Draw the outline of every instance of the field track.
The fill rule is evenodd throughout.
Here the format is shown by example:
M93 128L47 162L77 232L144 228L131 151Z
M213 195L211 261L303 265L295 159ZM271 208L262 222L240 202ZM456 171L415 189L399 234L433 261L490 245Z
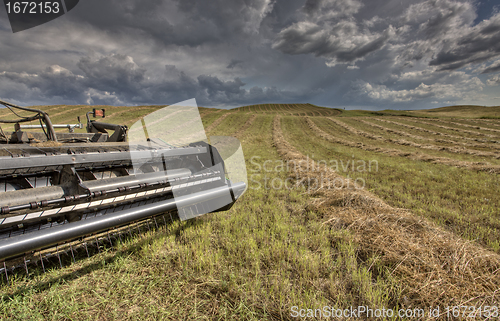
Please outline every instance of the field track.
M454 131L461 133L466 133L474 135L483 136L494 138L498 138L498 135L494 135L483 133L478 133L480 132L464 129L462 129L454 127L445 126L430 122L419 119L411 119L410 121L414 122L418 124L424 124L433 126L447 130Z
M498 129L500 129L500 125L498 123L488 122L487 119L452 119L452 121L462 124L466 124L481 128Z
M286 108L286 112L287 114L292 115L293 113L293 109L291 105L287 104L283 106Z
M500 127L500 122L499 124L498 120L486 119L479 119L481 120L473 119L475 120L470 120L472 121L479 124L484 125L482 126L487 125L496 127Z
M337 116L341 114L341 110L329 108L316 106L311 104L261 104L257 105L246 106L232 109L232 111L237 112L251 112L267 114L280 114L284 115L307 116Z
M387 138L377 135L372 134L365 131L359 130L337 119L333 118L328 118L336 124L357 135L368 138L373 140L377 140L394 144L405 146L410 146L418 148L423 149L438 151L444 151L461 154L489 157L500 159L500 154L489 152L485 152L461 148L453 147L438 146L429 144L425 145L402 139L395 139Z
M459 168L465 168L470 170L490 172L491 173L500 173L500 165L493 165L482 162L469 162L456 160L449 158L432 156L419 153L409 152L402 152L398 150L385 148L368 146L362 143L359 143L337 138L325 132L315 125L316 124L308 118L306 118L307 123L312 131L322 138L331 142L340 144L345 146L359 148L364 150L382 153L394 156L404 157L409 159L453 166Z
M454 135L444 133L435 131L421 127L407 124L391 120L376 118L376 120L394 124L400 126L405 127L411 129L420 131L435 135L440 136L456 139L465 140L470 140L480 142L485 142L500 143L500 141L494 140L488 140L480 138L473 138Z
M240 129L233 134L233 136L239 137L240 136L251 126L257 117L257 115L253 114L244 124Z
M358 121L363 123L369 126L394 134L411 138L421 140L425 140L438 143L442 143L458 145L470 148L484 148L500 150L500 146L497 146L493 144L472 143L468 143L460 141L452 140L447 140L439 138L433 138L416 135L407 132L386 127L376 124L365 119L357 119ZM397 124L396 122L392 124ZM459 138L459 136L456 137Z
M213 109L207 109L209 108L206 109L202 111L200 111L200 116L202 117L212 113L215 113L220 111L220 108L219 110Z
M231 112L229 112L222 115L213 122L207 127L205 129L206 132L210 132L216 128L223 120L231 114Z
M473 244L460 239L448 232L441 230L425 220L417 218L409 212L391 207L369 192L346 188L339 190L319 189L310 192L314 198L313 208L329 214L323 224L335 227L346 226L354 233L356 241L365 252L363 256L370 257L376 253L385 264L395 266L392 272L402 278L413 300L424 305L446 304L458 300L462 303L466 302L487 300L492 288L500 288L500 280L497 276L500 265L499 257ZM298 181L309 180L319 173L308 169L322 167L312 160L299 152L285 140L280 123L280 116L275 116L273 123L273 140L279 154L285 161L301 165L300 169L290 173ZM344 179L324 166L320 173L325 173L334 179ZM463 286L457 287L457 282L461 282ZM473 292L468 292L467 288L474 289Z
M476 124L476 126L448 120L437 119L440 123L451 125L456 125L464 127L476 129L482 131L489 131L497 133L500 133L500 129L496 129L478 126Z

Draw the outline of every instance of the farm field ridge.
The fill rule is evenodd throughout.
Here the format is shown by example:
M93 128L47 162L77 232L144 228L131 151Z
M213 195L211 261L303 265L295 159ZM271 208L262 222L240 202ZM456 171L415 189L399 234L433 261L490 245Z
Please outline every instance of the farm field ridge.
M229 109L199 108L207 136L235 136L242 144L248 175L248 190L229 211L209 214L186 222L176 222L122 240L89 258L81 257L74 263L63 255L63 267L31 268L29 279L24 271L13 274L10 285L1 280L0 314L13 319L61 319L86 320L90 318L106 320L195 319L290 320L291 306L345 308L362 305L378 308L404 308L465 305L479 306L500 305L500 129L500 119L480 119L493 116L493 109L471 116L471 107L418 111L354 111L321 107L310 104L284 104L270 103ZM106 108L105 122L130 125L161 106L120 107L119 106L42 106L50 115L53 123L76 123L76 117L94 108ZM9 118L8 111L0 110L0 117Z

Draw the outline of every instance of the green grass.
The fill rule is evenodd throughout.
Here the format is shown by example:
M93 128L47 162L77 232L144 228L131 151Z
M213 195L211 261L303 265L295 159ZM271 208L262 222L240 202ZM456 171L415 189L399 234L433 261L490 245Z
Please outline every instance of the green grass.
M439 135L433 133L429 133L421 130L409 128L404 126L393 123L385 122L377 118L368 118L367 121L371 123L391 129L405 132L414 135L432 139L443 139L449 141L462 142L464 136L456 132L451 133L452 137L442 137ZM494 146L494 144L483 142L485 143L481 143L488 151ZM424 128L425 124L421 125L414 123L406 123L409 125L419 128ZM399 119L394 121L401 124L406 124ZM440 132L435 128L427 128L435 132ZM372 129L373 127L365 124L367 129ZM473 143L470 141L464 141L468 143ZM407 139L406 135L404 139Z
M191 319L289 319L292 305L308 308L328 306L344 307L364 305L383 307L395 306L400 293L399 281L391 276L383 266L378 266L374 258L364 261L359 259L357 245L347 229L334 229L322 224L323 218L307 208L309 195L301 188L291 190L266 188L265 181L284 180L289 174L283 171L269 172L257 169L267 160L276 161L280 159L272 143L271 130L272 116L262 115L257 118L249 129L241 136L250 180L248 191L230 211L208 214L198 219L185 222L178 222L153 234L149 233L127 240L104 253L81 260L62 269L55 269L41 275L34 273L29 280L20 272L11 278L12 286L2 286L2 300L0 304L0 314L14 319L117 319L146 320L168 318L184 320ZM243 121L229 115L216 129L216 133L234 133L234 126Z
M321 107L311 104L261 104L259 105L253 105L240 107L231 109L231 110L236 112L272 114L297 115L307 116L335 116L341 113L341 109Z
M145 115L151 113L164 107L164 105L160 106L155 105L151 106L118 107L114 106L98 106L80 105L72 106L59 105L55 106L43 106L33 107L48 112L53 124L73 124L77 123L77 116L80 116L81 121L85 126L86 122L86 112L90 111L94 108L99 109L104 108L106 111L106 118L96 118L99 121L115 124L123 124L129 127L136 121ZM200 115L208 112L207 117L203 118L203 122L208 124L222 114L220 113L209 112L215 109L209 108L199 107ZM5 108L0 110L0 116L4 119L14 119L18 118ZM7 124L1 124L5 132L14 130L13 125ZM31 116L33 113L21 111L20 114L26 116ZM86 132L86 129L76 129L75 132ZM25 124L39 124L38 120ZM66 129L57 129L56 131L68 132Z
M372 116L399 116L410 117L433 118L440 118L438 117L448 118L452 117L467 118L500 119L500 106L493 107L475 106L470 105L464 106L453 106L422 110L393 110L389 109L378 111L356 110L346 110L338 108L330 108L320 107L310 104L262 104L239 107L232 110L237 111L259 113L277 113L285 115L318 116L327 116L331 115L345 117Z
M493 130L488 130L490 129L494 129L499 130L499 128L495 128L490 126L481 126L476 123L472 122L476 120L466 119L447 119L445 120L440 120L440 124L445 126L458 128L459 129L481 132L488 134L500 136L500 132Z
M482 116L477 119L500 119L500 116Z
M415 111L415 113L423 114L436 117L449 117L472 118L485 118L496 119L500 118L500 106L496 106L488 107L484 106L468 105L461 105L459 106L452 106L423 110Z
M443 150L439 150L427 149L393 143L384 142L379 140L370 139L350 132L332 122L326 122L325 125L330 128L329 132L336 135L336 136L350 141L363 143L372 147L388 148L410 153L417 152L428 155L439 157L443 157L472 162L488 162L492 164L500 164L500 159L497 158L499 154L495 154L484 156L472 155L459 153L455 153ZM356 118L342 118L341 121L359 130L388 139L397 140L403 139L407 141L411 141L420 144L427 145L444 146L440 144L429 143L429 141L416 139L407 137L402 137L399 135L386 132L376 128L371 128L365 124L357 121ZM451 143L447 143L447 147L455 147Z
M387 109L387 110L376 111L360 110L341 110L342 114L338 116L345 117L360 117L383 116L397 116L412 117L435 118L434 116L430 116L422 113L421 115L418 111L411 111L395 110L391 110Z
M500 217L498 213L500 206L500 200L498 193L500 186L498 175L481 172L476 172L444 165L411 160L339 145L335 145L316 136L308 127L304 120L296 118L286 117L283 121L283 127L288 140L303 153L317 160L334 160L345 162L356 160L356 165L353 171L349 165L345 170L341 168L339 173L354 179L359 178L366 182L366 188L382 198L392 206L406 208L418 215L429 218L444 227L469 240L475 240L500 253L500 244L498 236L500 232ZM331 121L323 119L318 119L314 122L323 130L333 135L339 136L340 131L331 126ZM378 170L373 166L371 171L358 168L358 161L376 161L378 165Z
M499 181L497 175L475 172L444 165L425 163L330 143L315 135L299 115L315 115L314 122L325 131L346 139L384 147L401 148L355 136L320 116L415 116L411 112L387 111L380 112L335 110L304 104L265 104L216 112L201 108L203 125L207 127L227 112L233 112L207 135L234 135L253 114L258 114L251 126L238 137L242 143L249 179L249 190L228 212L211 213L187 222L177 222L153 232L127 238L110 249L89 258L83 257L75 263L67 262L61 270L55 263L45 275L33 268L28 279L22 270L11 276L11 285L1 284L0 319L101 320L201 319L268 320L290 319L291 307L312 308L330 306L341 308L360 305L390 308L406 306L405 282L392 273L397 266L382 264L376 252L364 257L367 252L355 241L357 236L346 226L334 226L322 223L331 218L326 211L316 211L312 203L316 200L303 187L273 189L271 183L285 180L290 173L283 171L267 171L263 169L264 161L279 164L281 160L272 139L272 120L277 113L283 115L282 124L285 138L301 152L316 160L369 160L378 162L377 170L365 171L347 168L339 174L365 180L367 189L382 198L390 205L411 210L415 214L429 219L466 239L475 241L500 253ZM128 107L107 107L107 122L131 124L146 113L157 110L160 106ZM76 115L72 112L55 116L53 123L72 122ZM346 118L346 123L377 134L387 134ZM52 114L64 111L64 107L45 107ZM78 113L90 110L90 106L76 106ZM455 154L448 153L447 157L460 158ZM426 136L422 132L414 131L415 135ZM385 122L376 123L389 127Z
M235 113L226 117L219 126L216 127L212 132L208 133L211 136L230 136L240 129L251 116L250 114L241 114Z
M455 123L459 123L464 124L471 125L482 128L500 129L500 123L498 122L484 121L477 119L472 119L474 120L468 119L455 119L455 118L451 120Z
M487 137L478 132L479 133L471 133L458 130L449 129L440 127L439 126L451 127L454 128L453 126L447 126L443 124L437 122L427 121L429 120L422 121L415 119L407 119L398 118L394 119L389 119L400 123L430 130L451 135L479 139L487 139L489 140L494 138ZM470 129L465 129L468 130Z

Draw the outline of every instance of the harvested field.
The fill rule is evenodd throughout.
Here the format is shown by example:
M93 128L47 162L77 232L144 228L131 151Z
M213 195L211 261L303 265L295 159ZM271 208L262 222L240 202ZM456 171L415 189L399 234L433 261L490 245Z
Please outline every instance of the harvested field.
M499 187L497 175L485 172L478 172L443 164L427 162L421 160L381 153L375 148L368 150L358 147L361 145L348 146L320 139L305 121L292 117L285 117L283 120L288 132L296 129L300 134L294 135L294 145L300 147L303 153L320 160L329 160L340 164L336 169L341 175L359 179L366 183L366 188L375 192L393 206L407 208L436 222L471 240L475 240L498 251L498 237L495 233L500 233L500 219L496 206L500 207L500 200L497 196ZM315 123L330 135L339 137L349 137L349 132L335 125L328 119L313 119ZM353 161L361 162L362 167L348 166L346 164L352 165Z
M364 304L372 308L423 308L465 305L480 307L500 304L500 159L500 138L495 131L486 131L491 137L472 127L455 125L450 122L482 127L484 123L494 130L500 121L483 119L415 119L401 116L412 112L387 111L379 112L338 110L306 104L271 104L239 107L231 110L199 108L207 136L225 135L238 137L243 147L248 175L248 190L229 211L207 214L194 220L179 222L124 239L88 258L85 254L74 263L64 255L61 269L57 262L43 274L40 267L30 268L28 279L24 270L12 275L10 286L1 280L0 316L22 319L110 320L115 319L291 320L290 313L293 306L308 308L327 306L343 309ZM106 122L130 124L162 106L116 107L101 106L107 110ZM81 112L90 106L48 107L58 123L77 117L66 108ZM460 128L454 130L435 126ZM438 319L447 319L443 313Z
M470 120L484 125L485 125L497 127L500 127L500 120L486 119L477 119L479 120L473 119L475 120Z
M337 109L328 108L316 106L311 104L263 104L259 105L246 106L232 109L232 111L239 112L252 112L261 113L289 115L308 116L331 116L340 115L341 111Z
M462 127L469 128L477 129L479 131L484 132L483 131L496 133L500 133L500 129L489 128L487 127L483 127L476 125L472 125L461 122L446 120L437 120L441 123L446 125L459 126L458 128Z
M377 120L386 122L394 124L411 129L420 131L428 133L433 135L451 138L461 140L470 140L472 141L483 142L500 143L500 140L493 140L482 138L473 138L464 136L460 136L455 134L450 134L437 131L422 127L415 123L409 124L399 119L398 121L383 119L377 118Z
M452 138L456 138L456 140L449 140L441 138L435 138L434 135L441 136L440 133L436 133L429 130L422 129L422 131L432 135L422 136L413 134L409 132L408 129L415 129L416 132L420 128L399 123L381 119L355 119L358 121L370 126L393 134L407 137L419 140L426 141L431 141L437 144L443 144L456 146L457 145L465 147L470 148L481 150L485 149L488 150L500 150L500 145L479 143L469 143L461 141L461 137L450 135L446 137ZM385 122L385 126L380 125L375 122ZM405 127L407 131L402 131Z
M444 130L457 132L463 134L470 134L474 136L486 137L495 138L495 139L499 138L499 135L495 135L486 133L481 133L477 131L469 130L455 127L451 127L442 125L439 124L439 121L432 122L426 121L419 119L411 119L411 121L420 124L430 125Z
M383 148L379 147L373 147L364 144L337 138L323 131L318 127L307 117L307 122L310 128L319 136L331 142L341 144L346 146L359 148L364 150L378 152L388 154L392 156L396 156L409 158L413 160L425 161L428 162L447 165L477 171L483 171L493 173L500 173L500 165L494 165L482 162L468 162L442 157L437 157L419 153L403 152L396 149Z
M233 136L238 137L242 135L253 123L257 117L258 116L254 114L252 115L251 115L241 127L241 128L236 131L233 135Z
M454 122L456 122L462 124L473 125L477 127L483 128L500 129L500 123L497 122L499 121L493 122L491 120L485 119L450 119Z
M367 258L373 258L384 266L395 266L389 273L397 275L403 280L404 287L401 293L411 300L413 305L451 305L479 300L481 305L490 300L497 302L491 295L491 289L498 289L500 285L499 271L500 265L500 256L469 243L404 210L392 208L377 197L368 192L356 188L355 182L345 183L341 185L351 187L338 189L313 188L309 191L314 198L312 205L317 211L324 213L324 224L337 228L345 226L354 233L354 238L360 246L361 256ZM276 115L273 125L274 130L273 139L281 157L288 162L300 165L290 174L297 180L310 182L312 177L320 181L319 173L330 176L331 180L344 179L323 164L318 164L296 150L283 136L280 123L280 117ZM470 293L468 289L475 289L475 293Z
M483 157L491 157L496 159L500 159L500 154L496 153L480 151L462 148L453 147L439 146L427 144L415 143L417 142L401 139L393 138L389 138L377 135L372 134L368 132L357 129L343 122L346 118L343 118L343 121L336 119L328 118L338 125L357 135L365 137L369 139L377 140L385 142L392 143L397 145L408 146L414 147L422 149L438 151L446 151L452 153L480 156ZM412 138L423 139L421 138L417 136L408 136Z
M436 108L425 110L417 110L409 112L415 115L422 115L434 117L445 117L474 119L483 118L500 118L500 106L487 107L483 106L463 105L458 106L450 106L446 107Z
M206 132L210 132L218 126L225 118L231 114L232 113L226 113L220 116L207 127L205 128Z
M207 126L206 131L207 137L214 136L236 136L236 132L243 132L249 127L252 122L252 118L255 119L255 115L248 114L232 113L228 113L223 115L217 119L217 125L215 121L208 127L213 127L209 131ZM227 128L232 128L232 130L227 130Z

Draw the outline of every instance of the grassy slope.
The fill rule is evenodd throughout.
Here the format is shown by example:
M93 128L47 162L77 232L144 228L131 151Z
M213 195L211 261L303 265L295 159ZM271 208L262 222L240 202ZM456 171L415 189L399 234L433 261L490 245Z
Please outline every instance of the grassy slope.
M488 151L493 150L499 150L500 146L497 146L493 143L471 141L471 140L464 141L463 135L453 135L445 137L441 137L431 132L426 132L421 130L423 127L414 126L417 128L412 128L404 127L404 125L386 122L383 121L379 118L366 118L361 120L368 122L363 124L363 129L383 134L388 132L375 126L380 126L389 130L394 130L398 132L403 132L407 134L425 138L423 139L412 139L422 143L427 142L438 145L449 146L447 147L457 146L457 145L470 147L475 149ZM351 118L356 122L360 123L359 118ZM409 139L408 136L402 135L405 139ZM495 127L492 123L491 127Z
M342 110L342 116L350 117L353 116L403 116L412 117L435 118L441 117L450 118L491 118L496 119L500 118L500 106L489 107L479 106L453 106L422 110L387 110L377 111L355 110Z
M445 157L459 160L475 162L480 162L487 161L492 164L500 164L500 160L497 160L498 154L493 154L487 157L470 154L451 153L451 152L441 150L421 149L413 146L397 144L367 138L353 133L337 125L330 121L326 121L325 125L330 128L330 133L339 137L351 141L365 144L370 146L377 147L395 149L405 152L417 152L438 157ZM342 121L347 124L356 129L371 133L366 129L367 125L357 123L355 118L342 118ZM390 138L396 140L402 138L395 135L387 135L382 132L376 132L376 135Z
M90 318L105 319L139 319L166 318L183 319L206 318L241 319L275 319L288 318L291 306L299 304L305 307L332 305L343 307L353 305L390 306L389 297L398 297L398 283L390 277L373 283L374 277L367 271L368 263L358 262L355 244L346 230L325 228L320 217L307 209L308 195L301 189L290 190L265 188L266 181L285 180L287 172L267 172L258 170L265 160L280 160L271 142L271 116L262 115L256 118L251 127L240 137L243 142L250 179L250 187L245 196L228 212L207 215L199 219L182 223L176 222L167 229L161 228L154 236L149 233L125 241L109 251L42 275L35 274L28 280L21 272L11 279L12 287L2 286L1 315L19 319L34 318L70 319L81 320ZM212 132L218 134L234 132L236 118L229 116ZM251 162L252 155L261 157Z
M370 111L362 110L345 110L341 109L320 107L312 104L262 104L239 107L231 109L232 112L275 114L306 116L339 116L344 117L369 116L399 116L433 118L441 117L452 118L500 118L500 107L466 106L456 106L444 107L426 110L405 111L395 110ZM57 105L53 106L35 106L35 108L39 108L48 112L53 123L76 123L76 117L80 116L85 123L85 112L89 111L93 108L105 108L107 117L103 120L112 123L118 123L130 126L135 121L139 119L141 115L147 114L156 110L162 107L157 105L147 106L125 107L103 106L90 106L84 105L74 106ZM221 110L214 108L208 108L200 107L199 109L201 114L212 114L217 111L225 113L229 110ZM7 119L14 119L15 117L5 108L0 108L0 117ZM6 125L2 127L7 130L12 126ZM21 112L22 115L29 115L30 113Z
M491 107L468 105L462 106L453 106L437 108L425 110L413 111L411 113L427 115L428 116L433 116L461 118L500 118L500 106L495 106Z
M341 307L360 304L389 307L405 305L406 299L400 296L399 279L390 273L394 266L374 266L372 258L358 258L358 246L349 231L343 228L329 229L322 224L324 218L309 207L311 199L301 188L292 190L254 189L260 184L287 177L287 173L258 170L265 160L280 163L270 135L273 114L325 115L325 109L301 105L251 106L233 110L236 114L227 116L209 135L233 135L250 117L250 112L258 114L251 126L240 135L246 157L250 190L229 212L209 214L199 219L162 228L155 234L147 233L142 236L127 239L114 249L42 275L35 273L28 280L21 272L16 276L12 287L1 287L0 315L21 319L29 317L57 319L143 319L160 318L183 319L287 319L292 305L311 307L330 305ZM316 159L369 159L376 159L380 165L380 172L348 173L353 177L365 177L369 189L394 205L411 209L417 214L429 218L469 239L479 238L480 242L498 251L498 219L495 215L498 201L498 179L485 173L468 173L441 165L423 163L327 144L305 128L299 119L287 117L282 122L288 139L305 154L314 154ZM111 123L125 119L131 123L143 114L158 109L154 106L139 109L132 107L106 108L109 116L104 120ZM227 111L200 109L205 127L209 126ZM63 113L53 119L53 123L74 122L75 114ZM47 107L53 115L64 112L64 108ZM342 116L355 116L357 111L342 111ZM379 114L371 112L358 112L363 116ZM482 199L489 199L492 203L485 204ZM251 161L252 156L261 157Z
M393 206L410 209L415 213L431 219L441 225L470 240L478 240L496 251L500 251L500 245L498 236L500 232L500 218L497 214L497 209L500 205L498 175L474 172L445 165L414 161L404 158L338 145L332 148L330 143L316 136L308 127L303 120L295 118L285 118L284 123L292 143L299 148L301 152L317 160L334 160L345 163L355 160L356 167L340 168L339 173L347 177L363 179L366 183L366 188ZM344 131L332 125L331 121L319 118L314 120L321 129L337 137L355 140ZM363 161L367 164L371 161L379 165L366 170L359 166ZM369 140L365 143L378 145ZM364 141L360 137L357 141ZM409 152L412 148L406 148Z
M232 111L239 112L253 113L276 114L293 115L324 116L334 116L339 115L342 111L339 109L337 109L322 107L310 104L263 104L257 105L245 106L237 108L232 109Z

